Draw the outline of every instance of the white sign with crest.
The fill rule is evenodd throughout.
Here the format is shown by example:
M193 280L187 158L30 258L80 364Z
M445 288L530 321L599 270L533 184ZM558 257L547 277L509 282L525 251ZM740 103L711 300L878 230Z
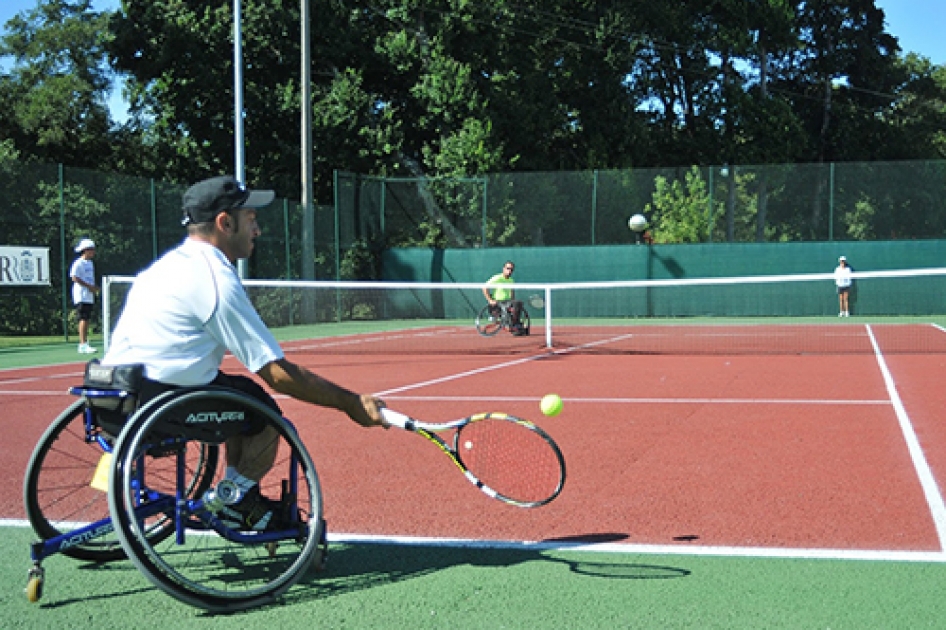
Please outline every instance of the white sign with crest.
M50 286L49 248L21 246L0 246L0 287L9 286Z

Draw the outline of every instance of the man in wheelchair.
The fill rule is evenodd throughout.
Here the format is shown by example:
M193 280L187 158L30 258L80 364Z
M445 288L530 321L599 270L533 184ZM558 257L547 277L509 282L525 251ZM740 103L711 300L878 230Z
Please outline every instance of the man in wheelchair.
M270 205L275 196L274 191L250 191L232 177L224 176L201 181L187 190L183 197L183 223L187 230L187 238L138 275L131 288L102 365L144 365L139 405L170 389L211 384L236 389L253 396L278 413L282 413L274 398L252 378L220 372L221 363L227 350L275 391L302 401L343 411L356 423L365 427L383 426L380 411L385 403L374 395L353 393L288 360L252 305L234 266L238 259L249 257L261 232L257 222L257 211ZM242 500L226 509L233 525L249 530L279 529L279 503L260 494L258 484L276 459L275 429L266 425L226 441L226 476L244 492Z
M523 307L523 303L515 299L515 291L510 287L504 286L514 284L512 276L515 266L512 261L505 261L502 272L491 277L482 291L489 304L493 317L500 318L502 314L502 309L505 308L509 314L510 320L510 330L515 335L528 335L529 331L522 325L520 317Z

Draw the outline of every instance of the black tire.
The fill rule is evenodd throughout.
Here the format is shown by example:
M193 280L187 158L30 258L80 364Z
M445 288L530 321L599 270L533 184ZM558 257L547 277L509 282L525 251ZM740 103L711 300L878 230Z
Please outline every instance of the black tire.
M110 446L115 438L93 424L87 430L86 417L86 399L77 400L54 420L37 443L28 465L24 481L24 503L28 519L39 538L45 541L61 536L91 523L110 520L108 494L92 487L90 483L100 460L107 451L100 441ZM64 547L60 552L72 558L96 562L106 562L125 558L126 554L117 536L109 527L103 527L105 532L91 539ZM199 471L216 466L219 450L215 447L199 454L189 465L189 493L202 494L208 486L209 478L202 486ZM173 523L166 519L154 521L147 535L157 540L173 532Z
M182 602L214 612L231 612L270 603L289 590L319 558L322 527L322 498L314 463L291 424L260 402L238 391L209 388L197 390L182 390L160 399L161 403L135 415L118 440L110 485L110 506L118 536L130 559L154 585ZM264 432L278 442L277 461L259 484L263 496L277 500L288 487L294 500L291 522L276 534L235 533L218 523L216 532L199 519L212 516L207 508L196 502L183 510L181 522L187 530L160 542L145 536L150 501L166 502L175 488L161 479L152 479L149 469L139 470L136 463L142 453L149 453L157 441L172 442L177 439L189 445L233 439L236 433L222 424L193 431L193 427L180 420L195 403L227 410L247 410L264 419ZM226 466L221 462L212 473L213 485L223 478ZM173 417L181 431L177 438L168 419ZM218 426L231 433L214 437L212 429ZM291 493L293 478L298 484Z
M520 321L522 333L520 334L529 335L531 330L531 322L530 317L528 311L522 307L520 315Z
M476 319L476 328L480 335L487 336L494 336L503 328L502 315L494 313L494 308L489 305L485 305L480 311Z

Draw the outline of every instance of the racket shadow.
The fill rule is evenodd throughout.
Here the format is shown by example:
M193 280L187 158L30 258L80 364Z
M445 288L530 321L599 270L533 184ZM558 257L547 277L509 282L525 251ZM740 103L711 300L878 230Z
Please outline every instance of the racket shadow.
M689 576L691 572L686 569L660 565L623 562L619 561L613 562L574 560L559 558L551 558L546 556L547 560L566 564L573 573L594 577L618 579L650 580L657 579L672 579ZM544 540L543 542L561 545L563 551L568 551L567 547L574 546L577 550L588 545L618 542L628 539L628 535L623 533L596 533L554 538Z
M549 543L559 543L564 546L553 551L521 549L500 547L494 548L432 545L371 543L335 544L331 546L327 568L321 572L310 571L300 582L305 588L296 587L282 598L283 603L289 603L319 600L423 577L458 566L493 567L502 568L530 562L542 562L566 566L573 574L591 578L638 580L671 579L689 576L691 572L684 568L642 563L635 554L633 562L591 560L556 557L561 553L575 553L565 547L573 544L577 550L589 544L620 541L628 537L624 534L590 534L542 541Z

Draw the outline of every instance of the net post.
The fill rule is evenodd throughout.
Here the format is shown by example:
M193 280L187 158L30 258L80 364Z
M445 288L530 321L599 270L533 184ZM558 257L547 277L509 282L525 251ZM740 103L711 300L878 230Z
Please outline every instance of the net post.
M108 352L110 341L110 296L111 276L107 276L103 279L102 296L102 316L103 338L103 355Z

